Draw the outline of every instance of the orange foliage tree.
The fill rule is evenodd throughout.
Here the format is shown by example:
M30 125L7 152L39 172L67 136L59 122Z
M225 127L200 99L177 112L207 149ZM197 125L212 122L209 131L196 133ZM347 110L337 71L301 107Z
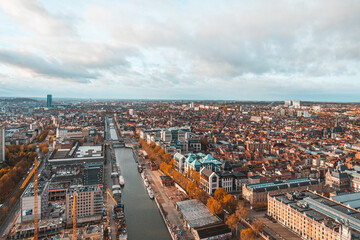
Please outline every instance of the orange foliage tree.
M207 202L207 206L210 211L214 214L217 215L215 214L219 214L221 213L223 209L220 202L216 200L213 198L209 198Z

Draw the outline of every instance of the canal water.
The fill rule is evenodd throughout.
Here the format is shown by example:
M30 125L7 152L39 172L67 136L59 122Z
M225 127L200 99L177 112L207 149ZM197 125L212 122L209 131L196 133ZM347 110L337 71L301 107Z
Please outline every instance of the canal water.
M137 165L134 159L133 153L130 148L115 148L115 152L116 160L120 167L121 173L125 180L125 185L122 191L122 197L125 208L125 213L127 224L129 240L169 240L171 238L154 200L151 200L148 195L140 175L137 170ZM118 140L116 133L114 128L110 128L110 132L112 140Z

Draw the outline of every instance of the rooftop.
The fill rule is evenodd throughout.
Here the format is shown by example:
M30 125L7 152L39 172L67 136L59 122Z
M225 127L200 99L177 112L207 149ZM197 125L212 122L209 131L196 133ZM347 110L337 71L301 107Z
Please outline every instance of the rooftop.
M205 226L207 225L216 223L221 222L219 218L213 215L210 211L204 204L197 200L195 199L191 199L193 200L189 200L178 202L175 203L186 221L192 228Z

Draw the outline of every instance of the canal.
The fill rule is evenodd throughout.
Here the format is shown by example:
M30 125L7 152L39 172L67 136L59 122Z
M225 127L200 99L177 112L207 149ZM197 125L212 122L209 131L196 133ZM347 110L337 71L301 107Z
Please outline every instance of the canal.
M116 160L120 167L121 173L125 180L125 185L122 191L122 196L125 207L125 213L127 224L129 240L167 240L171 239L168 231L157 207L155 202L149 198L141 177L137 170L137 166L131 148L115 148L115 154ZM118 140L115 129L110 127L110 132L112 140Z

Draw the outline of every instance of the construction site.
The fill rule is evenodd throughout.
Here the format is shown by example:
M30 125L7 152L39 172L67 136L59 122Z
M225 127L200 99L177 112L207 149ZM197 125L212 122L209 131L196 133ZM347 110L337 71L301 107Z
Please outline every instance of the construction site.
M116 164L112 164L112 152L109 145L95 146L80 146L76 143L68 150L61 149L53 152L42 170L36 158L34 166L21 186L24 190L20 198L20 206L13 220L13 225L9 233L5 238L9 239L97 239L127 239L126 223L124 212L124 206L121 201L121 189L118 176L119 172Z

